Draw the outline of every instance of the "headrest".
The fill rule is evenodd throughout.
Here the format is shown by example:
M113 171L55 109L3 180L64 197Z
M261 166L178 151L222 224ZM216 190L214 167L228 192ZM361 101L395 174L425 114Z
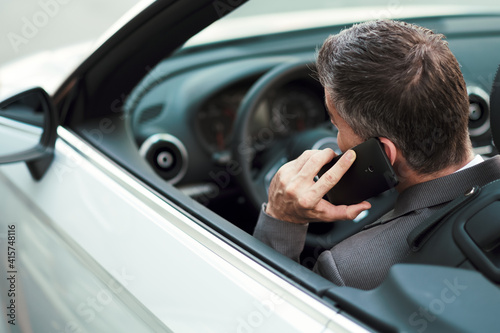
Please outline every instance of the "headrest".
M490 123L493 140L495 147L500 151L500 65L494 79L490 96Z

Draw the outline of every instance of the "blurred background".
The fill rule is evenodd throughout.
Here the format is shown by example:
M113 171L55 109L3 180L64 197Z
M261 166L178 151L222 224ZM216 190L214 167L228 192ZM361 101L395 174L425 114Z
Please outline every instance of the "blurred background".
M0 0L0 65L10 61L18 59L41 50L51 49L64 45L72 44L97 38L131 7L140 0L24 0Z
M0 98L32 86L42 86L50 93L55 91L61 82L93 49L98 38L132 7L137 6L142 8L153 0L0 0ZM424 3L433 4L436 0L267 0L250 0L228 17L236 17L287 12L308 9L336 8L366 6L380 6L373 13L373 18L388 17L391 13L395 14L404 7ZM499 0L441 0L440 4L445 8L450 4L499 6ZM219 0L213 0L215 5Z
M130 8L141 0L0 0L0 66L5 63L39 51L96 39ZM377 5L385 7L389 10L395 10L399 7L419 3L433 3L433 0L272 0L251 0L236 12L233 16L245 16L253 14L265 14L298 10L305 8L319 8L366 6L373 6ZM498 5L498 0L481 0L474 2L470 0L444 0L439 3L464 4ZM261 2L267 3L264 7Z

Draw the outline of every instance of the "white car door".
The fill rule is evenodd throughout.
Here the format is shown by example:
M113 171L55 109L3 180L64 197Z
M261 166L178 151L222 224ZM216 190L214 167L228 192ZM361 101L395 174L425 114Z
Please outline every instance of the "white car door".
M267 270L201 226L190 216L149 189L103 155L67 130L59 127L54 161L41 181L34 180L25 165L18 163L2 165L0 171L2 256L8 278L1 285L4 304L13 304L4 320L4 328L16 331L94 332L124 331L227 332L281 331L292 332L322 332L328 327L352 329L354 324L305 293Z
M2 275L0 289L3 311L1 329L6 332L247 332L303 332L362 331L360 327L304 290L270 270L262 263L221 235L205 226L194 216L156 192L66 125L44 127L44 131L36 130L26 131L20 123L19 129L0 127L1 142L0 157L25 150L29 139L34 143L49 130L53 132L55 144L44 151L52 162L38 174L27 168L21 157L14 163L0 164L0 252ZM200 1L200 6L213 6L209 1ZM67 80L68 87L76 89L73 81ZM164 1L157 5L168 7L170 2ZM88 61L95 67L95 57ZM68 111L76 113L78 106ZM105 131L107 126L94 129ZM155 14L153 8L146 13Z

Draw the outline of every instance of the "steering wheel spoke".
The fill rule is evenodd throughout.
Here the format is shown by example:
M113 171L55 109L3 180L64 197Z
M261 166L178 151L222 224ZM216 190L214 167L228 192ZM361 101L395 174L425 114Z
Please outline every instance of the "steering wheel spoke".
M259 167L252 170L252 180L256 188L260 191L262 196L267 198L269 187L272 179L281 166L282 166L289 161L287 150L288 143L290 142L290 138L279 140L279 141L260 155L259 162Z
M291 155L290 146L296 146L296 137L310 131L316 122L321 121L321 116L317 106L322 107L322 97L318 96L318 102L311 98L305 98L304 93L296 84L288 92L286 88L293 82L302 82L307 79L312 80L313 84L320 84L311 79L312 60L298 60L282 64L272 69L257 80L247 93L241 104L237 113L233 130L234 138L232 155L242 168L242 172L237 175L237 180L249 200L257 210L267 201L269 186L274 175L283 164L296 157ZM267 104L269 92L286 91L285 95L290 101L281 99ZM275 113L263 115L262 105L268 105ZM259 123L262 128L256 128L255 118ZM330 130L328 136L335 136ZM265 119L274 119L267 123ZM304 149L312 149L311 145ZM253 134L254 140L250 139Z

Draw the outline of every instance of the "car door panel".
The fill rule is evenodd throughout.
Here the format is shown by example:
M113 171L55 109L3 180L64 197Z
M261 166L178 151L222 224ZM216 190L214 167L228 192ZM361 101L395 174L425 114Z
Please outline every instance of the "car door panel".
M176 331L210 331L217 332L241 330L277 331L275 330L321 332L330 320L335 322L336 312L279 278L196 223L192 218L145 187L93 148L61 127L58 133L64 138L57 141L54 163L40 182L34 181L23 164L11 164L0 167L3 196L16 197L11 194L16 191L23 199L15 202L22 206L18 211L37 212L46 217L46 222L39 222L58 236L60 241L90 262L88 273L102 282L106 275L123 288L130 304L139 304L150 311L164 327ZM41 243L39 253L45 252L44 261L53 253ZM16 225L30 224L15 216ZM10 203L3 200L0 209L5 210ZM70 283L72 276L61 276L65 283ZM59 293L47 286L47 293ZM68 293L66 296L79 300L77 296ZM28 256L21 247L21 256ZM107 318L105 311L97 314Z

